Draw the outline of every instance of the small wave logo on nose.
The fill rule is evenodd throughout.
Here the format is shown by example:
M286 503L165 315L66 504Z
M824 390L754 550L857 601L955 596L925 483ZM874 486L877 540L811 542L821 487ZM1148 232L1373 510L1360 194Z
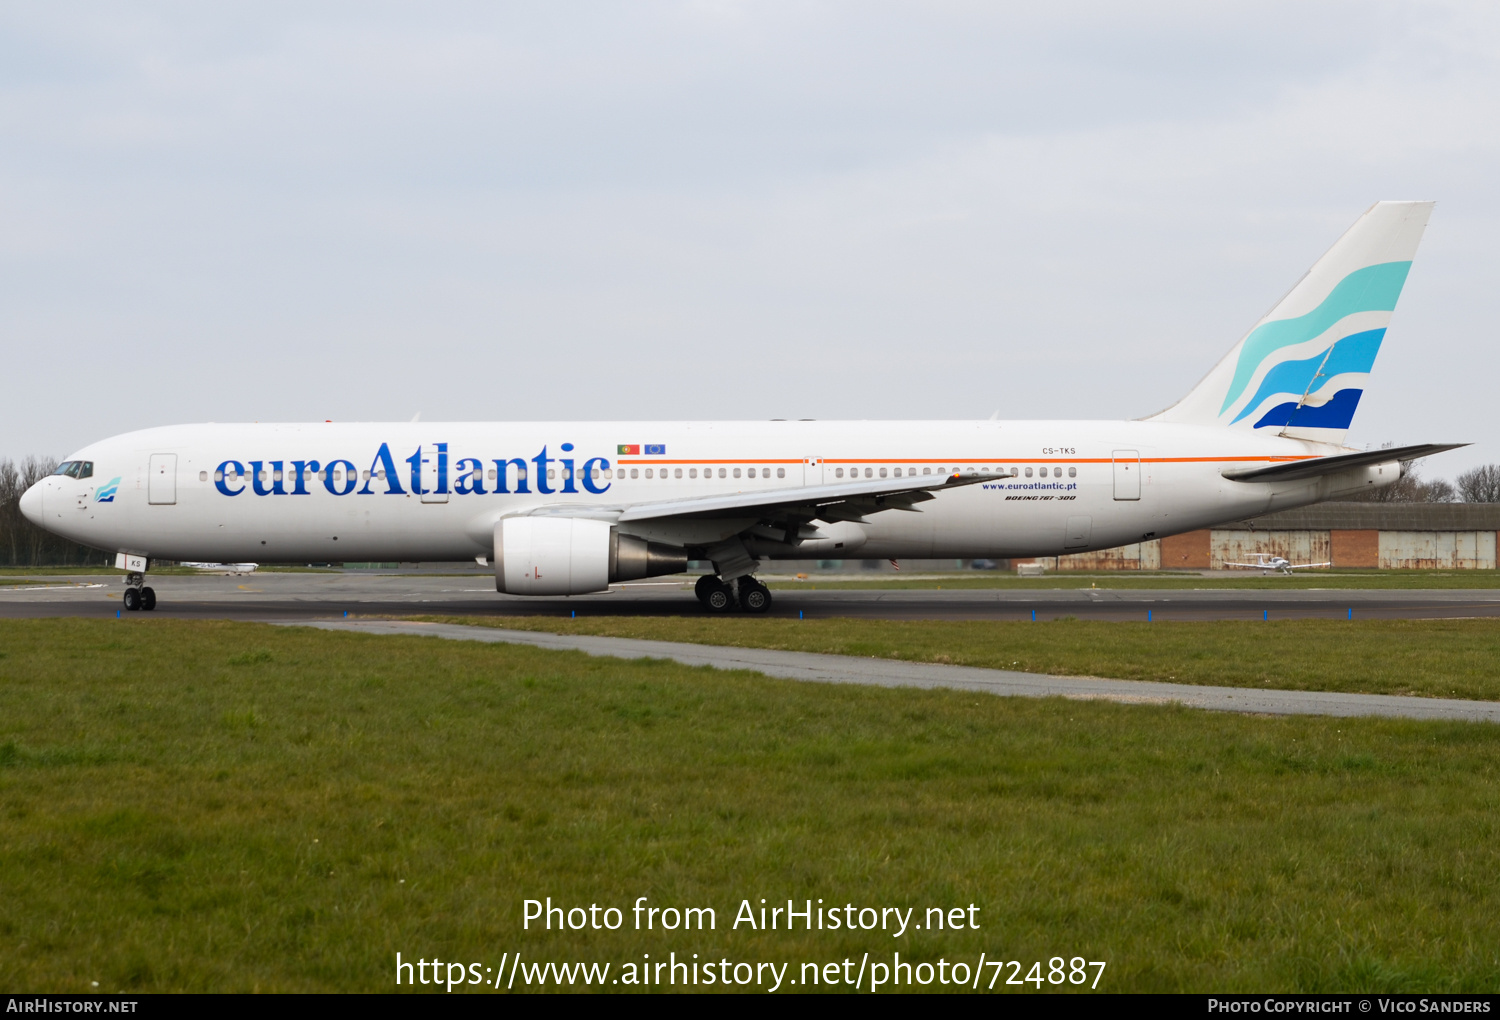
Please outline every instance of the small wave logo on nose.
M95 497L95 501L100 503L113 502L121 481L121 477L116 477L98 489Z

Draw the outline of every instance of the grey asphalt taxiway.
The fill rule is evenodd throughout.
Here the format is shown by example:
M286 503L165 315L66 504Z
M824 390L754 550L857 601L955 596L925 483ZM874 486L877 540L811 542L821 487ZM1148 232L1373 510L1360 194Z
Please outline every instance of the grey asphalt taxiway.
M1239 688L1067 676L824 654L583 635L564 635L486 627L390 620L336 620L311 623L320 628L381 635L422 636L453 640L521 644L553 650L630 659L659 658L694 666L749 670L772 676L802 681L893 687L944 688L1015 697L1060 697L1134 704L1171 704L1216 711L1283 715L1372 716L1500 723L1500 702L1398 696Z
M1194 589L1188 576L1180 589L1028 589L835 589L810 585L775 589L771 616L962 620L1019 620L1070 617L1101 620L1332 619L1422 619L1500 617L1500 590L1258 589ZM149 579L158 596L157 617L306 621L356 615L578 616L698 614L704 612L693 597L690 580L670 579L614 585L607 593L561 598L526 598L498 594L489 574L375 573L349 571L324 573L259 572L239 575L152 575ZM0 618L68 616L112 617L121 609L122 579L116 575L18 578L0 587Z
M371 634L429 635L442 638L513 643L627 658L652 657L807 681L962 689L1006 696L1081 698L1137 704L1176 704L1210 710L1274 714L1357 715L1500 722L1500 702L1213 687L1088 677L1064 677L901 661L440 624L391 619L413 615L514 616L698 615L704 612L692 594L691 580L678 578L613 586L608 593L570 598L519 598L497 594L489 574L369 573L364 572L153 575L159 603L151 618L224 619L313 626ZM1010 620L1046 619L1161 620L1337 618L1380 619L1500 617L1500 590L1250 589L815 589L811 585L777 590L771 615L811 618L852 617L891 619ZM14 578L0 588L0 618L122 616L122 579L117 576Z

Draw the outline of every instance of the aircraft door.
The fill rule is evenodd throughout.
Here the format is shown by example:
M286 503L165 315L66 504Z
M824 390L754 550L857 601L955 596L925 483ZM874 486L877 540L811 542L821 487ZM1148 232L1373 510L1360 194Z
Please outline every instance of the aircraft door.
M176 501L176 478L177 454L151 454L149 461L148 484L148 503L154 505L174 505Z
M824 483L823 474L823 459L819 457L805 457L803 461L802 479L800 483L789 477L788 482L793 485L799 484L806 485L820 485Z
M420 480L422 492L420 498L422 503L447 504L452 483L449 473L447 443L440 444L424 444L421 448Z
M1118 501L1123 500L1139 500L1141 496L1141 473L1139 452L1134 450L1115 450L1113 454L1114 499Z

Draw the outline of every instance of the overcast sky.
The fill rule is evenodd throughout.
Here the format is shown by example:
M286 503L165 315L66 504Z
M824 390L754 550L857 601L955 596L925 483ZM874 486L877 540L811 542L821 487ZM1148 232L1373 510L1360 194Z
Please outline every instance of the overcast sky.
M1139 417L1179 398L1374 200L1439 201L1349 442L1474 441L1427 466L1437 476L1500 458L1495 409L1500 241L1500 5L1475 3L771 3L257 3L7 4L0 13L0 455L63 454L94 439L143 426L200 420L774 418Z

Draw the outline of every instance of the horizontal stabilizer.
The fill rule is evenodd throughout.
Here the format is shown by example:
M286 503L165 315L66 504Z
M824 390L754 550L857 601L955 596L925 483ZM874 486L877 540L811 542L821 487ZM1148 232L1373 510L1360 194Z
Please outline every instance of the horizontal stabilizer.
M1259 468L1226 470L1221 473L1226 478L1238 481L1288 481L1318 477L1346 469L1396 461L1410 461L1470 445L1466 443L1451 444L1425 444L1344 454L1279 464Z

